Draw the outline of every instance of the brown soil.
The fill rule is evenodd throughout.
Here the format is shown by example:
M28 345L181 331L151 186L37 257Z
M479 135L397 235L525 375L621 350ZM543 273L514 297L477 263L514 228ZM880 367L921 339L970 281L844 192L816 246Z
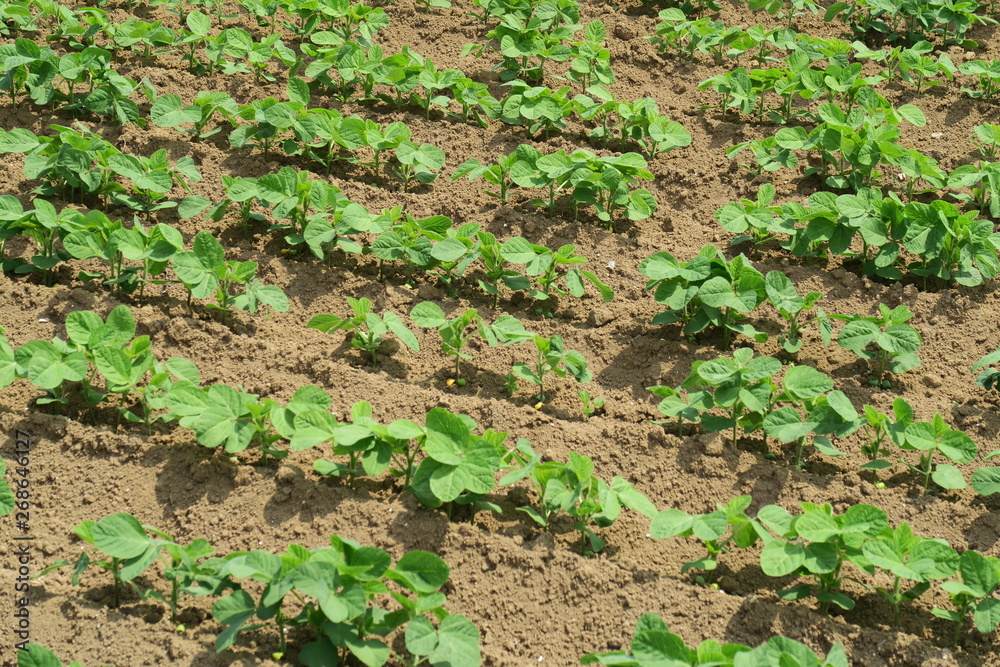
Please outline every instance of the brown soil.
M760 440L743 441L735 451L718 434L679 438L648 422L659 416L647 385L680 383L693 361L721 354L717 335L686 343L675 326L652 328L647 323L658 310L636 266L660 249L687 260L708 242L728 249L729 237L712 218L717 207L755 192L759 184L724 156L729 145L774 131L698 108L715 100L696 85L722 70L703 57L694 62L659 56L646 39L658 21L633 0L618 7L588 2L582 13L607 25L618 98L631 100L648 95L692 133L693 144L652 162L659 211L650 219L604 231L590 221L549 220L517 190L505 208L481 192L481 182L439 180L408 194L373 185L372 173L340 167L332 179L348 198L374 211L401 203L414 216L445 214L460 222L475 222L504 239L517 234L552 247L572 242L616 293L615 301L562 299L552 320L534 315L531 301L502 301L501 307L544 335L558 334L587 357L595 376L589 392L606 400L605 413L583 422L572 383L558 382L553 400L538 412L527 387L508 398L501 380L515 360L528 360L528 348L480 348L465 366L469 385L448 387L449 365L429 333L420 333L421 352L388 348L376 370L339 335L330 337L303 326L313 314L345 312L344 296L367 297L381 310L407 313L414 302L435 299L449 312L472 306L485 312L490 305L471 281L454 300L428 278L407 289L402 271L380 280L370 258L343 260L332 272L315 260L288 258L278 237L259 227L247 242L235 225L159 219L180 226L187 238L206 228L228 245L228 258L258 261L263 282L280 285L293 302L289 313L213 319L201 308L190 318L176 290L126 300L161 360L179 354L197 363L205 383L224 383L282 401L306 383L325 388L341 416L359 399L372 402L378 420L421 419L435 405L470 415L481 425L530 439L538 452L563 461L570 450L591 456L601 477L625 476L660 507L703 513L739 494L753 494L752 512L766 504L831 503L839 511L858 502L875 504L922 535L945 538L955 547L1000 556L998 502L966 491L924 496L914 476L900 473L879 490L861 475L858 437L840 443L849 454L836 460L813 454L803 472L793 468L794 452L774 450L778 460L766 460ZM930 607L947 601L927 596L903 613L900 629L889 627L890 609L875 593L854 588L855 611L824 617L812 602L781 602L757 564L757 550L724 556L716 590L698 585L679 566L700 554L693 539L649 539L647 520L629 512L602 534L609 547L594 559L581 556L572 527L560 524L549 536L513 508L532 500L528 487L499 490L493 500L505 509L503 517L480 511L470 523L424 508L388 478L346 483L325 481L311 470L317 449L293 454L278 467L261 467L249 451L236 462L199 445L187 429L161 427L147 438L139 427L115 430L112 410L81 419L56 416L32 403L39 394L22 381L0 392L4 458L12 460L15 428L31 433L33 569L78 555L82 544L71 532L80 521L126 511L184 541L206 536L220 552L259 548L281 551L292 541L312 549L336 534L401 555L422 548L440 554L451 566L448 607L477 623L486 665L575 664L582 653L626 647L638 616L653 611L690 644L708 638L757 645L777 632L824 651L842 641L857 665L998 665L993 638L972 632L952 651L948 624L931 616ZM781 268L803 290L821 290L828 312L873 313L879 302L910 305L923 340L921 367L899 378L891 390L874 390L852 353L809 339L800 359L830 374L858 407L869 402L885 412L895 397L904 396L924 420L937 413L972 436L984 453L997 448L997 400L975 386L969 366L1000 345L996 284L925 292L912 285L881 285L831 263L803 262L772 246L754 265L763 272ZM162 604L129 599L112 611L108 581L92 569L76 588L66 568L33 582L32 639L87 665L268 665L278 637L269 630L244 634L233 649L217 656L213 644L220 629L203 601L192 600L187 633L173 633ZM73 264L62 267L54 288L22 276L0 275L0 318L13 345L63 335L66 314L80 308L105 313L120 302L107 288L81 285ZM258 152L230 149L224 132L198 145L172 130L91 124L123 149L147 155L164 146L172 159L191 154L205 177L193 190L215 201L223 198L219 175L258 176L301 163L281 155L265 163ZM996 107L964 98L956 82L915 95L910 89L882 91L896 103L914 102L928 115L927 127L905 129L904 143L936 157L947 170L973 160L972 127L996 119ZM409 0L385 7L393 22L378 39L390 54L406 43L436 63L493 82L489 61L458 57L464 43L483 39L466 1L432 16L417 13ZM440 118L347 104L341 111L410 125L416 140L440 146L448 156L446 174L470 156L488 162L527 140L524 129L493 123L487 130ZM136 81L146 76L161 94L222 88L243 103L268 96L284 99L284 82L257 87L249 75L200 79L169 54L147 66L128 55L116 68ZM0 617L12 619L15 525L7 521L1 543ZM71 118L36 108L2 109L0 125L43 131L51 123L70 124ZM774 175L779 201L806 198L818 184L787 170ZM993 27L972 31L984 46L974 53L951 48L953 60L1000 56ZM0 168L3 191L31 200L16 157ZM585 145L584 127L575 124L543 145L546 151ZM728 25L771 21L728 2L720 16ZM841 27L804 16L798 29L833 36ZM176 17L160 9L139 8L140 17L176 26ZM12 634L4 631L3 661L13 664ZM8 254L32 253L20 240L8 243ZM774 338L756 352L779 354ZM258 31L249 19L227 22Z

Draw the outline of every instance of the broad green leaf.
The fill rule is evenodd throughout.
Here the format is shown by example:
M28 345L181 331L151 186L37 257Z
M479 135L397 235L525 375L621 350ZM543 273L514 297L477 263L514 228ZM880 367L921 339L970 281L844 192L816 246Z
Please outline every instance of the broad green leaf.
M427 435L424 445L424 449L428 456L441 463L448 465L458 465L462 463L461 453L468 447L471 435L467 424L458 416L453 414L442 408L433 408L426 416L426 424Z
M404 585L409 589L420 594L429 594L438 590L447 580L450 575L449 567L440 557L425 551L414 550L406 553L397 563L395 567L386 572L388 577Z
M410 313L410 317L416 325L425 328L431 328L438 329L446 324L447 320L441 308L436 303L425 301L414 306Z
M767 543L761 553L760 560L762 569L767 576L780 577L793 573L805 563L805 553L803 548L799 545L778 539Z
M237 590L218 600L212 607L212 614L216 621L228 627L216 638L216 652L221 652L233 644L238 633L244 625L256 613L256 605L250 595L244 591Z
M119 513L103 518L94 525L91 532L96 547L110 556L121 559L133 558L145 552L150 543L150 539L142 525L133 516L123 513Z
M809 366L796 365L789 368L786 372L783 384L784 388L797 399L802 400L815 398L833 389L834 385L833 380L825 374Z
M951 490L956 489L961 489L966 487L966 482L960 470L950 465L942 464L938 464L931 476L932 479L935 483L943 488Z
M1000 468L996 467L984 467L977 470L972 474L971 481L973 487L977 494L985 496L1000 492Z
M59 659L52 651L40 645L33 643L29 643L25 648L18 651L17 656L17 663L18 667L63 667L63 663Z
M430 665L445 667L477 667L481 664L480 639L479 631L473 623L463 616L458 614L451 614L441 621L438 631L438 646L430 653L429 660Z

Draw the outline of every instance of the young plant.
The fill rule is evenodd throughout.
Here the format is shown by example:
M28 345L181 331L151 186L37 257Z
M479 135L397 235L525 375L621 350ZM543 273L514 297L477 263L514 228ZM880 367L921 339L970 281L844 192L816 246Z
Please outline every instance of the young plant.
M147 597L153 597L165 601L171 612L171 621L178 632L184 632L185 626L180 623L179 615L180 607L180 598L182 594L199 597L208 595L221 596L226 589L233 587L232 581L219 574L225 562L225 558L212 558L216 549L205 539L199 537L186 546L172 542L163 545L166 557L164 565L164 578L170 582L171 588L169 595L165 596L157 591L147 591Z
M520 379L536 384L539 388L538 400L540 405L547 400L544 390L544 381L546 376L551 373L558 377L572 376L577 382L584 383L589 382L592 378L592 374L588 368L586 360L581 353L573 350L567 350L562 337L557 334L548 339L536 334L533 339L536 350L536 359L533 366L520 362L515 362L512 369L513 374Z
M440 408L434 408L427 413L425 424L426 436L421 443L425 457L415 469L409 489L427 507L436 508L447 504L450 518L455 505L471 505L477 509L497 509L496 505L483 500L495 487L495 473L501 469L501 458L507 450L503 444L508 434L487 429L481 436L473 433L478 427L472 419L465 415L457 415Z
M616 211L621 210L629 220L644 220L657 210L656 200L647 189L631 189L638 183L638 179L651 179L652 175L644 158L636 153L626 153L619 156L597 157L588 151L580 149L570 155L571 166L566 172L565 184L573 187L572 196L575 218L580 204L592 204L596 207L598 219L606 223L611 230Z
M427 59L419 76L420 85L424 88L425 94L422 98L414 94L413 99L425 110L425 120L430 120L430 113L434 106L447 109L452 100L446 95L441 94L441 91L450 90L463 75L460 70L452 69L438 70L431 60ZM431 2L436 0L427 0Z
M567 123L576 109L576 103L569 96L569 85L554 90L543 86L532 86L520 80L504 84L511 87L511 93L504 98L500 117L506 124L527 126L529 138L534 137L541 129L544 133L544 140L548 140L552 130L566 128Z
M538 301L548 301L553 295L564 296L568 293L559 286L559 282L563 282L566 289L573 296L579 298L586 293L585 280L590 282L599 292L604 302L611 302L614 297L613 291L598 278L594 273L576 268L575 265L587 262L586 258L575 253L575 245L564 245L554 251L546 247L530 243L522 237L513 237L501 245L500 253L503 258L512 263L526 265L525 276L536 278L539 289L527 289L528 294ZM560 271L560 267L569 266L565 272Z
M758 430L773 401L777 388L771 378L782 369L780 360L765 356L755 357L751 348L741 348L734 351L732 359L723 357L717 359L696 361L681 388L703 387L710 388L712 396L710 405L724 409L725 416L701 414L701 425L710 432L732 429L732 445L736 448L739 428L746 434ZM709 399L704 399L699 403L704 403Z
M716 211L715 218L726 231L736 234L730 244L735 245L745 242L751 242L753 255L759 257L761 246L782 234L789 234L788 226L776 215L782 208L770 205L775 195L775 189L773 185L766 183L759 188L756 200L741 199L737 202L728 203Z
M496 237L488 232L478 232L477 237L480 256L480 263L487 279L477 281L479 285L487 294L492 295L493 299L492 307L496 310L501 293L500 288L501 283L509 289L514 290L529 290L531 286L530 278L512 269L506 267L506 260L503 254L503 246L497 241Z
M651 522L649 531L654 540L678 536L683 537L694 536L703 542L708 552L706 557L687 562L681 567L681 574L693 569L703 570L709 574L707 580L701 575L695 580L701 584L710 583L717 568L720 555L730 551L728 547L730 541L742 550L755 544L764 531L756 521L748 517L745 512L752 502L751 496L745 495L733 499L726 506L719 504L716 511L705 514L689 514L673 507L658 513Z
M276 627L279 641L274 658L281 661L287 649L289 631L301 627L312 640L303 645L299 654L303 663L334 659L336 665L356 661L372 665L385 665L393 652L381 638L398 631L405 637L410 664L417 664L426 657L434 663L450 659L457 667L472 667L480 662L479 633L473 624L460 615L450 615L442 608L446 597L439 591L451 573L442 559L426 551L407 552L394 565L389 553L335 536L330 539L331 546L308 550L293 543L282 556L259 550L230 555L221 573L235 580L249 579L265 586L242 586L220 599L212 606L212 616L225 628L216 641L217 653L231 647L240 632L250 632L268 624ZM390 580L393 584L394 609L386 610L381 598L387 594ZM441 621L437 628L425 616L428 612ZM257 600L247 591L264 590ZM248 625L255 616L262 623Z
M690 665L699 667L745 665L749 666L778 665L795 665L799 667L846 667L850 664L843 646L839 643L832 646L825 658L817 654L809 647L795 640L781 636L773 636L766 643L754 648L738 644L722 644L712 639L705 640L696 648L688 647L680 637L669 631L667 626L659 616L650 613L640 616L629 652L620 650L607 653L589 653L581 656L580 661L582 665L600 664L621 667L641 667L645 665Z
M610 65L610 51L605 47L606 31L604 23L598 19L587 24L584 30L584 41L572 43L573 55L566 77L570 81L579 85L585 91L593 85L611 85L615 83L615 77Z
M389 469L391 461L398 456L405 461L401 468L392 468L392 475L405 475L405 486L409 487L409 483L415 466L413 460L418 449L410 444L410 439L426 437L425 430L408 420L402 420L386 427L374 420L371 403L360 401L351 406L350 422L341 424L329 413L330 397L323 391L320 404L311 405L297 402L288 406L292 412L280 415L280 430L290 441L290 451L297 451L327 442L331 442L333 454L348 457L348 464L322 459L315 460L312 467L319 475L337 477L346 475L352 489L356 475L363 474L377 476Z
M503 17L500 23L492 30L486 33L486 38L497 41L502 61L495 67L502 68L501 79L507 81L519 77L534 83L541 83L545 76L545 65L549 62L565 62L573 56L572 48L566 43L578 29L579 7L575 2L558 2L534 7L530 13L519 15L504 8L498 8ZM462 57L472 54L478 59L487 51L488 46L466 43L461 53Z
M255 276L258 266L256 262L225 261L223 247L210 233L202 231L194 239L192 251L180 252L172 256L172 264L175 274L188 291L188 304L190 309L192 298L206 298L214 293L219 304L205 304L209 308L227 312L234 309L256 312L261 303L279 312L286 312L289 307L288 299L278 286L263 286ZM244 290L243 294L234 295L231 290L235 284L243 284Z
M414 267L427 271L446 265L442 279L448 284L475 258L475 253L464 240L474 228L478 229L473 222L459 228L461 233L452 230L453 220L440 214L418 219L408 214L403 214L401 205L383 213L373 227L382 231L370 246L370 252L379 258L379 275L381 280L384 261L404 260L407 271L407 284L412 286Z
M150 110L150 116L153 123L161 127L172 128L191 135L194 141L200 141L221 131L221 126L206 130L209 123L217 113L233 127L237 126L236 117L240 109L235 101L225 92L213 91L215 92L200 92L194 99L191 105L185 106L179 95L162 95L154 101ZM192 129L182 128L181 125L193 125Z
M972 550L966 550L960 557L958 569L962 581L947 581L941 584L941 588L950 596L954 611L935 607L931 610L933 615L956 623L952 643L953 647L957 646L968 619L968 615L972 613L975 626L983 634L992 633L1000 622L1000 601L994 595L1000 583L1000 560L991 556L984 556Z
M892 383L885 377L886 372L902 373L917 367L921 363L916 353L922 343L921 335L911 326L905 323L914 316L907 306L901 305L891 310L886 305L879 303L880 315L865 317L856 314L849 316L833 314L828 317L848 323L838 334L837 342L842 348L853 351L860 358L874 361L873 373L870 382L874 386L890 387Z
M485 129L489 124L487 119L499 118L503 107L500 102L490 94L489 88L486 84L464 77L456 79L451 89L454 99L462 107L462 113L458 117L467 123L471 120ZM446 111L446 114L452 117L456 117L456 115Z
M190 382L181 381L171 385L164 399L168 414L163 417L164 421L177 420L179 425L194 431L198 443L205 447L213 449L222 446L228 455L234 455L247 449L253 441L261 435L259 395L237 390L225 385L215 384L202 388ZM261 456L266 457L268 451L264 451ZM264 439L263 444L268 445L268 440Z
M762 427L766 434L784 443L797 443L796 466L802 467L802 453L807 436L812 436L812 443L817 450L829 456L839 456L844 454L833 447L827 435L832 434L842 437L851 433L860 426L859 417L851 402L843 392L833 390L833 381L829 376L809 366L793 366L788 368L782 381L782 392L773 394L772 405L783 402L788 404L776 409L770 408L762 421Z
M535 335L526 331L520 321L511 316L503 316L490 326L480 317L475 309L468 309L452 319L448 319L440 307L434 302L420 302L411 310L410 317L418 327L437 329L441 337L441 352L455 359L454 382L463 387L466 383L461 376L461 359L469 360L474 358L463 351L474 332L468 329L474 324L478 333L491 345L501 344L505 345L530 340Z
M445 160L444 150L429 144L418 144L408 141L402 141L396 149L395 156L400 165L398 169L394 168L394 172L403 182L403 191L407 193L410 181L414 179L423 184L428 184L436 180L439 170L444 166Z
M414 351L419 351L419 344L416 337L395 313L388 311L381 316L372 313L372 303L367 298L357 299L347 297L348 303L354 313L353 317L343 318L330 314L322 314L312 317L306 326L328 333L344 330L353 332L351 346L370 353L373 366L378 366L377 354L387 334L391 332L397 336L401 342Z
M362 136L364 145L368 146L372 152L373 161L369 163L361 162L365 166L369 166L373 169L376 180L381 180L382 155L387 151L398 149L403 143L409 141L411 134L409 127L401 122L392 122L384 128L371 121L366 121Z
M981 370L976 379L976 383L988 391L994 388L1000 388L1000 370L993 368L988 368L1000 362L1000 349L984 356L975 364L971 368L972 372Z
M156 362L150 348L151 344L148 336L135 337L135 323L128 306L120 305L110 312L106 323L97 315L88 311L75 311L68 316L66 326L71 341L86 354L104 381L106 393L121 395L117 407L119 418L124 417L129 421L144 423L148 428L151 421L151 408L145 399L146 394L137 386L144 380L147 373L154 373ZM91 406L106 399L106 394L94 390L91 386L92 375L88 375L84 382L84 394ZM128 409L126 401L134 391L142 407L142 415L138 415Z
M974 137L973 144L977 149L985 160L994 161L998 154L998 149L1000 149L1000 125L984 123L983 124L974 126Z
M112 201L145 213L148 219L151 212L178 206L174 201L162 201L177 183L190 192L189 181L200 181L202 177L190 156L183 156L172 165L168 162L166 149L159 149L148 158L125 154L117 154L109 156L108 165L111 172L132 181L134 187L130 190L121 185L109 190Z
M903 460L904 464L913 471L923 476L923 487L926 494L932 480L940 487L950 490L966 488L966 482L960 470L954 466L946 464L933 464L934 455L939 452L952 462L959 464L971 463L979 454L977 445L966 433L951 428L938 413L930 422L914 421L905 425L903 432L903 441L900 449L921 452L918 465L913 465Z
M928 590L932 580L949 578L959 569L960 557L943 539L930 539L914 535L905 521L895 529L886 528L882 534L862 543L862 554L873 566L887 570L893 577L892 587L876 587L876 591L893 606L893 626L898 626L902 602L911 602ZM903 590L903 580L914 582L908 590Z
M778 335L778 340L785 352L791 355L797 354L802 348L801 330L804 325L810 322L816 322L825 345L831 344L832 327L822 308L815 305L823 295L819 292L810 292L804 297L799 296L791 280L782 271L770 271L765 278L765 289L769 301L785 321L787 328ZM816 315L810 320L803 322L799 320L805 312L816 309Z
M19 347L5 359L6 372L9 376L12 367L15 376L28 379L34 386L46 390L46 396L37 399L36 404L41 405L50 404L67 405L70 398L64 395L64 384L68 382L83 382L88 375L89 367L84 352L72 350L62 339L54 338L51 342L42 340L31 341Z
M168 281L156 278L164 273L170 260L183 249L183 236L176 228L160 223L146 230L136 216L131 229L121 227L113 231L108 238L111 251L111 271L105 284L114 285L123 292L132 294L138 286L140 298L144 296L146 283L160 284ZM141 263L139 266L124 266L124 260ZM70 239L66 238L63 245Z
M577 395L581 402L581 412L585 421L598 412L603 411L605 399L592 397L588 390L578 390Z
M506 156L501 156L496 164L484 165L477 159L472 158L462 163L449 180L453 181L465 176L471 181L482 178L488 183L499 188L494 192L483 190L486 195L498 198L501 205L506 205L508 192L514 183L511 179L512 169L519 160L534 162L541 154L530 145L523 144L510 154Z
M978 78L979 87L962 86L961 90L973 99L981 99L990 102L1000 91L1000 61L994 60L987 62L983 60L975 60L962 63L958 69L961 74Z
M265 162L270 159L270 151L273 146L281 141L281 134L293 129L296 124L295 115L300 105L289 102L281 102L271 96L239 107L236 117L240 120L246 121L229 134L229 144L235 148L242 148L246 146L258 146L262 151Z
M622 140L636 142L643 150L646 157L651 160L662 154L669 152L677 148L688 146L692 140L691 136L680 123L670 120L668 116L660 115L656 102L650 96L631 103L619 103L617 111L620 118L619 124Z
M698 423L702 417L702 413L706 412L716 405L711 392L702 389L692 390L684 385L674 388L663 386L657 386L647 387L654 395L662 399L658 405L658 409L663 415L672 419L676 417L677 431L677 436L682 438L684 421ZM664 420L651 422L657 424L666 424L671 422Z
M74 527L74 533L85 542L106 556L108 560L93 561L87 551L82 552L74 565L72 584L78 585L80 576L92 563L111 573L113 578L113 592L112 609L119 606L122 583L129 583L142 597L142 593L132 581L148 569L157 558L164 546L173 541L170 537L155 528L142 524L130 514L118 513L106 517L98 521L85 521ZM55 569L72 564L66 561L58 561L34 576L39 577ZM147 531L155 533L158 538L150 538Z
M841 515L835 515L830 504L802 503L803 513L794 517L781 507L770 505L761 508L756 519L777 536L764 539L765 545L760 556L761 569L770 577L800 576L813 578L813 584L801 584L778 592L779 597L793 600L802 599L814 594L825 612L833 604L845 610L853 609L856 602L841 591L841 583L848 575L844 565L851 563L862 571L872 575L874 568L863 555L862 548L865 541L880 535L888 528L888 519L885 512L871 505L860 504L851 506Z
M884 483L878 482L878 471L893 467L893 462L881 457L891 457L894 452L887 448L887 439L898 447L904 443L903 435L906 427L913 421L913 409L903 398L898 398L893 401L893 413L892 417L878 411L870 405L864 406L862 427L867 441L861 445L861 451L868 458L868 462L859 466L863 470L872 470L872 484L884 487Z
M626 480L617 476L609 484L593 475L594 465L591 459L571 451L567 463L553 461L541 462L541 456L535 453L527 440L522 439L505 455L505 460L515 469L500 480L500 486L507 486L526 478L530 479L539 497L539 509L528 506L518 508L545 529L549 529L553 519L561 513L566 513L574 519L574 529L580 532L580 550L585 555L592 555L602 550L606 544L591 528L592 523L601 528L611 526L619 515L622 507L630 508L650 518L656 516L657 510L651 501Z
M767 299L764 276L751 265L743 254L728 261L716 247L710 245L703 248L696 257L687 262L681 262L668 252L660 252L644 260L639 267L640 272L648 278L646 289L654 289L657 302L667 305L669 310L654 317L652 325L661 325L680 321L684 323L683 333L690 337L713 325L722 329L724 346L729 347L731 332L736 331L763 343L769 335L747 324L737 323Z

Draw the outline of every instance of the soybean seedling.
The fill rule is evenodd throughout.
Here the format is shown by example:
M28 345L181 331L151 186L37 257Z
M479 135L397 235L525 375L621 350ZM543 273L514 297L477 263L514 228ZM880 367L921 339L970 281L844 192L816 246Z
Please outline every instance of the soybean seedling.
M582 403L581 410L584 420L588 420L592 416L599 411L603 411L604 403L604 398L592 398L588 390L578 390L577 395Z
M885 588L876 586L875 590L893 606L893 626L898 626L901 603L911 602L928 590L932 579L946 579L955 574L959 567L960 555L942 539L932 539L914 535L907 523L903 522L895 529L884 529L883 533L862 543L861 550L863 555L872 565L886 570L894 576L892 586ZM903 581L914 582L907 590L903 590Z
M1000 584L1000 560L994 557L982 555L972 550L966 550L960 557L958 569L962 581L951 580L945 582L940 586L950 597L955 611L934 607L931 612L934 616L955 622L955 629L952 645L957 646L969 614L972 613L976 627L981 633L991 633L1000 621L997 614L998 604L994 594Z
M817 314L813 319L819 327L821 336L825 344L829 345L832 332L832 327L822 308L816 307L816 303L823 295L819 292L810 292L804 297L799 296L791 280L782 271L770 271L765 277L765 289L768 300L786 322L787 329L779 334L778 339L785 352L791 355L797 354L802 346L801 329L805 322L799 320L806 311L815 309Z
M840 346L853 352L863 359L873 360L874 365L870 385L888 388L892 385L885 376L886 372L901 373L919 367L920 361L916 353L922 343L921 335L913 327L905 323L914 316L906 305L901 305L891 310L884 304L879 304L880 316L864 317L857 315L829 315L830 318L847 322L846 326L841 330L837 339Z
M972 462L979 454L978 448L974 441L965 433L951 428L938 413L930 422L913 422L906 425L903 434L902 450L921 451L918 466L903 461L906 466L923 477L924 492L927 494L931 480L944 489L952 490L966 488L966 482L960 470L954 466L947 464L933 464L934 454L938 451L954 463L963 464Z
M717 504L717 511L705 514L689 514L677 508L671 508L658 513L651 522L649 531L654 540L678 536L685 537L693 535L704 543L707 553L705 557L686 562L681 569L682 574L693 568L707 572L708 577L698 576L696 582L703 584L711 584L721 554L730 552L729 543L733 542L738 548L747 548L757 542L762 531L758 523L744 513L753 501L748 494L733 499L726 505Z
M512 372L517 378L539 385L538 401L543 403L546 399L544 391L544 379L547 374L552 373L559 377L564 377L568 374L581 383L589 382L592 378L592 374L588 368L586 359L578 351L566 350L563 337L556 335L548 339L535 334L533 341L536 348L536 359L533 367L521 362L516 362L513 366Z
M88 553L82 552L74 565L72 580L73 586L78 584L80 575L92 563L111 573L113 578L113 609L119 606L121 583L126 582L142 595L133 580L141 574L155 561L163 547L173 541L169 536L150 526L141 523L129 514L119 513L105 517L97 522L90 520L84 521L74 528L75 534L98 551L107 556L108 560L92 561ZM35 576L41 576L55 569L71 563L61 559ZM150 538L147 531L155 533L158 538Z
M861 450L868 458L868 462L860 466L861 470L872 470L872 483L882 489L885 484L878 481L878 471L893 467L893 462L882 457L892 457L893 451L886 448L887 438L898 446L902 446L904 430L913 420L913 409L904 399L898 398L893 401L894 422L890 416L878 411L870 405L865 405L862 424L867 441L861 445Z
M553 519L562 512L574 518L574 529L579 531L581 552L585 555L592 555L602 550L606 543L593 531L592 525L603 528L613 524L624 506L653 519L657 513L655 505L629 482L617 476L608 483L594 475L594 464L590 458L571 451L567 462L541 461L541 455L535 453L527 440L521 439L502 459L514 470L500 479L499 486L508 486L526 478L531 481L540 499L538 508L527 506L518 508L544 529L550 530Z
M492 325L488 324L480 317L475 309L468 309L453 319L446 318L440 306L432 302L423 302L416 305L410 313L411 318L417 326L437 329L442 339L441 351L455 359L455 383L463 387L466 381L460 377L460 363L462 359L470 360L474 357L462 351L477 331L490 346L504 345L529 340L535 335L526 331L520 321L511 316L501 316ZM477 324L477 329L469 330L472 324Z
M371 312L372 304L367 298L355 299L347 296L347 300L355 315L344 319L332 314L316 315L307 323L307 327L330 333L341 330L354 332L351 342L351 346L370 352L373 365L378 366L377 353L381 346L385 335L391 331L408 347L415 351L419 351L419 344L415 336L396 314L389 311L380 316Z

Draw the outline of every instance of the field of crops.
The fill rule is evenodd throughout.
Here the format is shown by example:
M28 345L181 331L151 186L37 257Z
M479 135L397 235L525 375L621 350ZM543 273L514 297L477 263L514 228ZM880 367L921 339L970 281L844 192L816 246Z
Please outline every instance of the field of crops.
M78 6L47 0L0 1L0 413L6 486L0 485L2 664L15 665L27 639L82 665L576 665L1000 665L994 641L1000 613L998 410L1000 156L1000 48L993 4L946 0L606 2L565 0L359 0L175 0ZM55 666L35 647L19 664Z

